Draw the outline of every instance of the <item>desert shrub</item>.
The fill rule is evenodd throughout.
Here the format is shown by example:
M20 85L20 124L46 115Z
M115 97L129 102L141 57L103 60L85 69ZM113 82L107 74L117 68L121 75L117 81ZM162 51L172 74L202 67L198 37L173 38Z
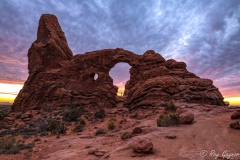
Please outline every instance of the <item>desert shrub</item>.
M49 119L48 122L48 131L49 131L53 134L65 134L66 133L66 129L65 125L54 119Z
M224 101L224 103L227 107L228 106L231 104L227 101Z
M35 137L34 142L41 141L41 139L40 138L36 138Z
M78 132L82 132L85 125L86 124L84 120L82 119L80 119L79 123L75 126L74 131Z
M102 119L106 116L105 111L106 110L102 109L98 112L97 111L94 115L96 119L97 118Z
M17 147L13 147L7 150L3 150L3 152L1 153L8 154L16 154L20 152L20 149Z
M20 129L19 128L18 133L22 135L37 135L37 130L35 128L31 127L27 128Z
M4 137L0 139L0 149L6 149L7 150L13 147L16 141L15 137L13 136L6 136L8 137Z
M55 118L58 114L59 116L59 112L55 112L54 114Z
M35 145L33 144L24 144L20 143L22 144L16 142L16 140L14 136L9 136L5 137L2 137L0 140L0 154L15 154L20 152L20 150L32 148Z
M33 122L33 127L35 127L37 129L38 133L44 132L48 131L48 124L47 120L42 118L39 118Z
M104 134L106 134L106 131L103 129L102 128L98 129L95 133L95 135Z
M0 111L0 120L3 120L5 116L7 116L7 114L6 114L2 111Z
M17 146L20 150L33 148L34 147L34 143L29 143L27 144L17 144Z
M63 120L69 122L73 121L77 121L79 117L81 117L83 115L84 111L82 107L77 107L74 105L70 105L69 110L67 112L63 113Z
M125 132L121 134L121 139L124 140L128 138L127 136L129 133L130 132L126 131Z
M179 116L174 114L162 114L162 116L161 114L157 120L157 125L160 127L166 127L171 125L175 125L180 123Z
M45 108L44 106L44 111L47 112L52 112L53 111L53 107L49 105L48 104Z
M109 130L113 130L115 127L114 120L115 119L111 118L108 123L108 128Z
M174 101L170 101L170 102L166 104L164 108L165 108L166 111L175 111L177 108L173 102Z
M44 131L46 132L41 132L40 135L41 137L49 135L48 134L48 132Z
M32 137L31 135L23 135L23 139L25 140Z
M15 130L11 130L9 127L8 129L1 132L0 133L0 137L2 137L6 135L16 135L19 133Z

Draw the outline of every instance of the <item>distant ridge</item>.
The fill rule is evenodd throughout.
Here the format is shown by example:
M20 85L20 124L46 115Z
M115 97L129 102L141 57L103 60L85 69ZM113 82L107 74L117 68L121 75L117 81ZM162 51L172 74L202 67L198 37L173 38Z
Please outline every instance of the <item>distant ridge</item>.
M12 105L12 103L6 102L0 102L0 105Z

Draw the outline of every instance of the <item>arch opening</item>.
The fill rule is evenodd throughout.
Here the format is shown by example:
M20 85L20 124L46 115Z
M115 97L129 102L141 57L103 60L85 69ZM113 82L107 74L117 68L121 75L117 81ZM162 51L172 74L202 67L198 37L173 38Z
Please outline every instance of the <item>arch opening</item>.
M97 73L94 73L90 74L90 77L94 79L96 81L98 78L98 74Z
M123 62L121 62L117 63L113 68L112 67L109 73L110 76L113 80L113 85L117 86L118 88L117 96L124 96L125 86L127 82L130 78L130 70L131 66L127 63Z

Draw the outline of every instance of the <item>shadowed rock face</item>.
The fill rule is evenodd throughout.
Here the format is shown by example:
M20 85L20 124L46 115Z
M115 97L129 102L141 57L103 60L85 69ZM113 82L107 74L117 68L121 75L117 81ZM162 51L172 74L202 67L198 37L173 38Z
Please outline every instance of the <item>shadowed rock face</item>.
M166 61L161 55L151 50L147 51L142 55L138 55L123 49L108 49L90 52L73 56L71 51L68 46L64 33L61 28L56 17L53 15L45 14L40 17L37 37L37 41L34 41L28 52L29 66L29 76L22 89L15 100L11 110L14 111L36 109L40 109L48 105L56 107L68 104L79 104L88 107L95 106L100 108L109 107L115 107L117 102L116 94L117 92L117 87L113 85L113 79L109 76L109 72L117 63L122 62L128 63L131 67L130 72L130 79L126 84L125 97L126 95L125 105L131 109L142 107L156 106L161 101L177 100L178 101L210 104L219 105L224 105L222 95L209 79L201 79L194 74L187 71L185 62L177 62L172 59ZM94 79L95 74L98 74L98 79Z

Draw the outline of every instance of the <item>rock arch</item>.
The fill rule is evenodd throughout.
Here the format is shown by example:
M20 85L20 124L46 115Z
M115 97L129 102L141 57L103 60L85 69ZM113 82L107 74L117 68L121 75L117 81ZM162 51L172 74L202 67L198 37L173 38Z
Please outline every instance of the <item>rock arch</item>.
M41 16L39 23L37 38L33 43L28 52L29 66L28 64L29 76L22 89L15 100L11 110L14 111L36 109L40 109L48 105L55 107L66 105L70 103L83 105L87 107L89 106L108 107L115 107L117 102L116 95L117 89L113 84L113 79L109 76L109 72L117 63L122 62L128 63L131 67L130 72L130 79L126 85L126 90L127 97L124 103L126 107L133 109L141 107L155 106L159 104L159 101L167 101L172 99L178 101L224 105L222 95L209 79L202 79L187 70L185 62L178 62L174 60L165 60L160 54L156 53L152 50L147 51L142 55L138 55L126 50L120 48L114 49L107 49L90 52L83 54L73 55L67 44L65 36L55 16L53 15L45 14ZM94 80L94 74L98 74L97 80Z

